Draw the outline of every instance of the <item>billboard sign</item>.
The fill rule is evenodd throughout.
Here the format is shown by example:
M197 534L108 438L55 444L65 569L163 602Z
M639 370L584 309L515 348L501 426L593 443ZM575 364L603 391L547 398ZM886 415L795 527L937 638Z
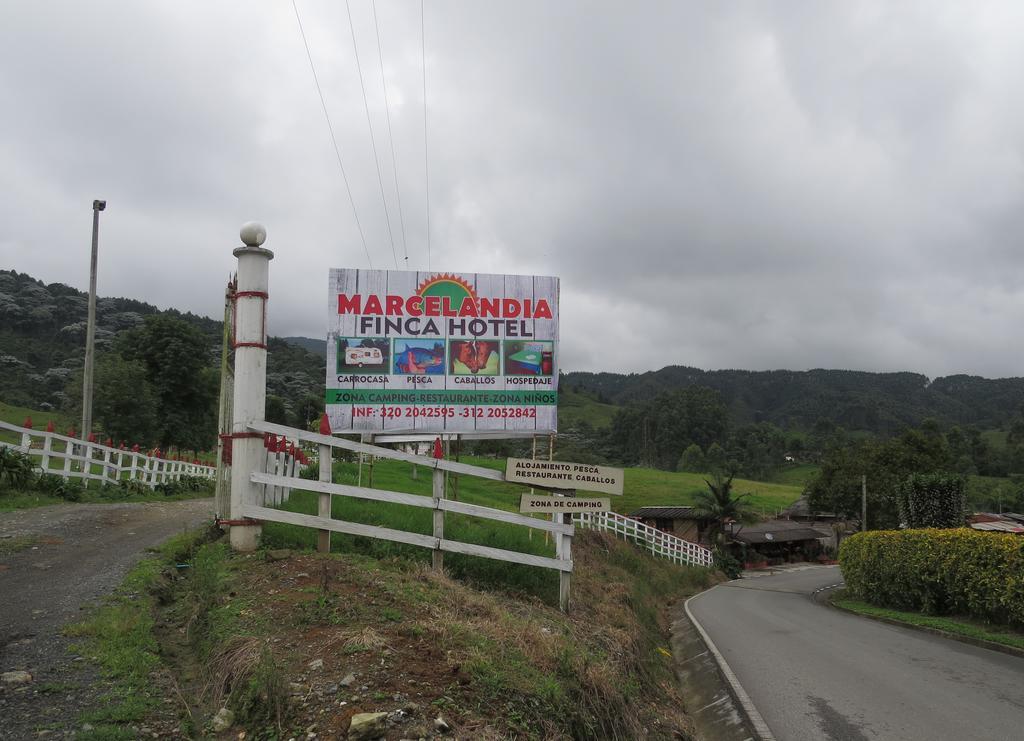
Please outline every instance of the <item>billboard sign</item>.
M344 269L331 269L329 276L326 409L332 430L337 433L465 433L484 432L549 433L557 430L558 340L559 279L553 277Z

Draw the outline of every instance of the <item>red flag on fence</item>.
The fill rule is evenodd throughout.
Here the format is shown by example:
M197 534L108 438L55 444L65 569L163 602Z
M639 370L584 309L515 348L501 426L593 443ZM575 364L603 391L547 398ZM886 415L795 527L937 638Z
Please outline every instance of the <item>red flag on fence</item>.
M32 420L30 416L27 416L24 422L23 427L27 429L32 429L33 425Z
M104 443L106 447L113 447L114 445L112 438L108 437L105 443Z
M76 431L74 427L72 426L68 431L67 436L72 438L76 437Z
M332 432L328 418L326 413L323 413L320 420L319 426L319 430L320 434L327 435L331 435Z
M136 453L140 451L140 447L139 444L133 444L131 451Z
M97 442L97 438L95 433L91 432L90 432L87 437L87 441L93 443Z
M434 442L433 453L433 457L436 459L443 459L443 452L442 443L440 437L436 437Z
M46 428L46 432L55 432L55 426L52 420L49 420Z

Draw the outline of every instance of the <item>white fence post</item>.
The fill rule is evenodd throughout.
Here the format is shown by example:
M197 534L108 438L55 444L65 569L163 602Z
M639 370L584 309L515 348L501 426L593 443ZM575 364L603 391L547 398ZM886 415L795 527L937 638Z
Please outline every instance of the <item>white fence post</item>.
M332 448L327 445L319 445L319 481L332 482ZM320 493L318 500L318 517L330 519L331 515L331 495L327 493ZM318 535L318 552L325 553L330 553L330 530L321 529Z
M435 508L433 514L433 537L441 541L444 537L444 510L440 508L439 501L445 499L445 479L443 470L436 467L433 471L432 492ZM443 571L444 553L439 547L432 552L432 566L435 571Z
M238 288L235 294L235 335L232 342L235 352L235 371L232 425L231 517L230 540L233 549L239 551L256 550L262 527L257 523L242 522L244 506L257 504L258 486L251 481L251 474L262 469L265 458L262 434L248 432L248 424L264 419L266 396L266 303L268 299L269 265L274 253L261 247L267 237L265 227L250 221L241 228L240 236L245 246L234 249L233 253L238 260Z
M41 467L44 473L49 473L49 469L52 446L52 437L48 434L44 436L41 463Z

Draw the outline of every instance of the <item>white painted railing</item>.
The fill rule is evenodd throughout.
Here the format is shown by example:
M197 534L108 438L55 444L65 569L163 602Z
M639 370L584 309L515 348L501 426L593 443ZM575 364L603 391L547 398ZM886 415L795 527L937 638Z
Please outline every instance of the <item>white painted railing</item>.
M0 442L0 446L17 450L29 456L40 472L61 476L65 479L74 478L114 483L124 480L136 480L153 489L159 484L177 480L185 475L213 479L216 468L189 461L174 460L78 439L53 432L39 431L0 421L0 429L20 435L20 444Z
M329 551L329 532L338 532L419 546L433 550L433 567L442 569L444 552L458 553L557 570L560 576L559 598L562 609L568 609L569 576L573 569L571 554L572 524L532 518L518 513L445 499L444 471L499 481L505 481L504 472L452 461L424 457L335 437L264 422L252 422L249 431L280 436L284 439L318 446L320 461L320 481L308 480L289 475L257 471L250 472L248 478L253 484L264 487L263 506L246 501L237 515L258 520L287 523L317 529L327 538L321 541L321 548ZM433 469L433 496L427 496L333 483L330 461L332 447L410 463ZM444 517L449 512L517 525L553 533L556 541L556 554L554 558L458 541L445 538ZM330 499L333 495L433 509L433 533L429 535L338 520L331 517ZM320 494L317 515L289 512L268 506L280 502L273 492L289 491L293 488L308 490Z
M595 513L578 513L573 516L574 522L582 528L601 530L612 533L621 538L633 542L656 556L663 557L679 564L703 567L711 567L714 561L712 552L707 548L649 526L637 520L612 512L599 512Z

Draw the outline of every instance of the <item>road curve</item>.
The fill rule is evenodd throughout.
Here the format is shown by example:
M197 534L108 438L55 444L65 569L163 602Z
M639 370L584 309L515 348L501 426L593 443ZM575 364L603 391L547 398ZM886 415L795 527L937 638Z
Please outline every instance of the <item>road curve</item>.
M929 741L954 740L1017 741L1024 737L1024 659L848 614L817 603L810 595L819 589L842 581L838 567L814 567L809 569L727 582L692 599L688 605L693 616L707 632L778 741L864 741L870 739L901 741Z

